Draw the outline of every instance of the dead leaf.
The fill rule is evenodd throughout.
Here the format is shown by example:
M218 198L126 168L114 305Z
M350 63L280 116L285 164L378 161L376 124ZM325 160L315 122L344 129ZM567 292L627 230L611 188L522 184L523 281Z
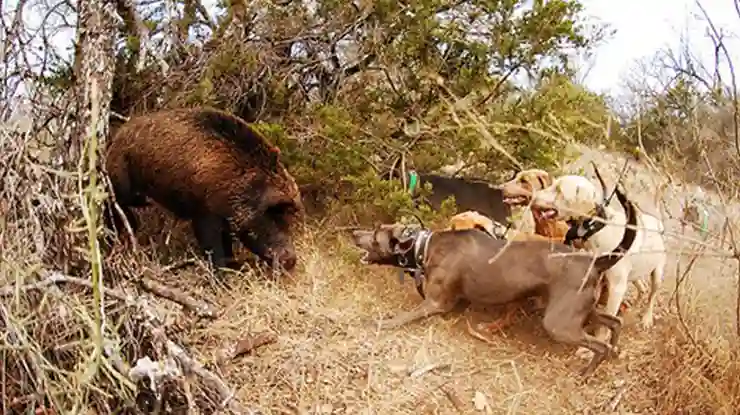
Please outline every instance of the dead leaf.
M277 337L274 333L260 333L253 335L248 335L237 342L232 358L236 358L242 355L250 353L257 348L273 343L277 341Z

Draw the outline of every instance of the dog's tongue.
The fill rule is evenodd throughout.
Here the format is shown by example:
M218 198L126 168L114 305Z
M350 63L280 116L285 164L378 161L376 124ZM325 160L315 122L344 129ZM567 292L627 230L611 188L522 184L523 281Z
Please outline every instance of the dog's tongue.
M539 219L542 215L540 211L536 209L532 209L532 213L535 219Z
M535 218L540 219L549 219L553 218L556 214L557 213L555 209L541 209L533 208L532 211Z
M556 210L552 209L540 209L532 208L532 213L535 219L537 220L548 219L552 219L556 214Z

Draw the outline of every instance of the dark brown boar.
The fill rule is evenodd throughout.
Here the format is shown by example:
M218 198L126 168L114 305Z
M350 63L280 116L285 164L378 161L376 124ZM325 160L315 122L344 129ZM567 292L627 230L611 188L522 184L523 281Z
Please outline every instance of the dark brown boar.
M274 266L280 265L287 270L294 269L296 258L292 233L295 226L303 220L304 210L297 184L279 159L279 150L245 122L236 116L211 108L165 110L132 118L118 129L109 146L106 159L106 169L110 177L116 200L132 226L136 226L131 208L146 205L147 196L180 218L190 220L201 251L217 267L224 267L233 254L231 231L256 255ZM119 215L107 215L116 221L117 229L122 229Z

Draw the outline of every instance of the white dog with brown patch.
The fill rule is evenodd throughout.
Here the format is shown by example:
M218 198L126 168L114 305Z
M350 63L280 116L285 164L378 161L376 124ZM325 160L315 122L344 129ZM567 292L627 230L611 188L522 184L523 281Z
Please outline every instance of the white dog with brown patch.
M638 299L642 298L647 290L645 279L650 274L650 287L648 301L643 313L641 322L644 329L652 328L654 321L654 310L657 298L657 293L663 280L667 256L663 235L664 226L661 219L639 210L637 218L637 236L626 256L605 273L608 281L608 299L604 311L609 314L616 316L627 290L628 284L631 280L638 290ZM605 199L600 193L607 193L602 180L602 192L587 178L574 175L566 175L558 178L548 187L534 194L533 204L543 210L548 217L581 223L595 216L597 212L604 218L605 226L597 225L595 229L602 227L584 240L584 248L597 254L609 252L616 247L623 235L626 218L622 210L618 210L604 204ZM595 336L605 341L610 333L599 329ZM577 353L583 357L588 354L582 349Z

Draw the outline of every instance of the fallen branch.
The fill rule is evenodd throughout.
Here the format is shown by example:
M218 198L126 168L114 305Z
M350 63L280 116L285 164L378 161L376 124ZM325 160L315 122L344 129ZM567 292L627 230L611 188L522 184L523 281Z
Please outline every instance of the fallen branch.
M168 339L166 342L168 353L176 358L182 367L188 372L193 373L201 377L206 384L208 384L216 390L220 397L219 408L228 408L238 413L245 413L245 411L235 398L235 391L216 375L203 367L202 365L189 356L185 350L175 343Z
M137 301L137 307L144 317L144 325L151 333L154 339L162 343L167 351L168 356L174 358L181 366L185 374L192 373L200 377L204 383L212 387L217 393L219 398L218 403L220 408L228 408L237 413L245 413L245 411L234 397L235 392L219 377L206 369L194 359L180 346L167 337L162 326L161 320L155 311L148 306L145 300Z
M246 413L234 396L234 391L219 377L206 369L194 359L180 346L166 337L161 319L153 309L149 306L144 298L135 299L134 297L113 289L105 288L101 293L101 301L108 295L138 310L143 317L143 326L150 331L154 340L161 345L167 353L165 360L172 359L178 362L180 367L185 374L192 373L200 377L204 383L212 388L218 395L218 403L221 408L228 408L237 413ZM9 286L0 288L0 298L18 293L43 289L58 284L69 283L92 289L92 282L84 279L68 276L56 271L41 272L45 278L38 282L17 286ZM119 357L112 344L107 344L104 351L112 360L113 366L131 381L132 374L138 379L150 372L148 363L152 363L151 359L145 356L132 369L126 370L129 366ZM176 376L178 371L169 370L161 373L157 371L155 379L150 379L152 384L159 378ZM166 293L162 297L168 298L172 291L163 290L161 285L152 282L149 287ZM201 304L189 298L193 302L183 301L190 305L197 304L195 308L202 311Z
M139 281L142 289L153 294L179 304L189 311L201 318L208 318L212 319L217 317L217 312L215 308L209 304L198 300L176 288L167 286L151 278L143 277Z
M437 363L431 363L424 366L409 373L410 378L416 378L421 376L429 372L439 369L445 369L450 367L450 363L435 362Z
M0 288L0 297L5 297L10 296L16 293L41 290L47 287L65 283L69 283L91 289L94 287L91 281L79 278L64 275L58 272L44 272L45 278L40 281L19 286L13 285ZM104 293L129 304L133 302L133 297L127 295L118 291L106 288Z
M218 360L219 364L223 364L240 356L251 352L256 349L265 345L273 343L277 341L277 336L272 333L259 333L254 335L248 335L239 340L235 345L224 349L218 354Z
M198 317L213 318L217 317L217 311L210 305L204 302L199 301L183 292L173 287L166 286L152 279L144 277L140 280L140 284L143 289L153 294L177 303L181 305L189 311L195 313ZM17 292L24 292L37 290L41 290L47 287L61 284L68 283L92 289L93 286L91 281L79 278L68 276L55 272L49 272L43 280L36 282L19 286L8 286L0 288L0 297L5 297L10 296ZM132 297L118 291L106 288L105 293L119 300L130 304L134 301Z
M463 400L460 398L455 389L446 387L444 384L440 388L456 410L457 412L462 414L466 412L465 409L466 406Z
M603 404L602 408L608 413L614 413L622 400L625 394L631 385L628 383L624 383L608 401Z

